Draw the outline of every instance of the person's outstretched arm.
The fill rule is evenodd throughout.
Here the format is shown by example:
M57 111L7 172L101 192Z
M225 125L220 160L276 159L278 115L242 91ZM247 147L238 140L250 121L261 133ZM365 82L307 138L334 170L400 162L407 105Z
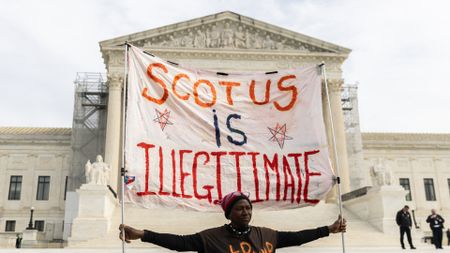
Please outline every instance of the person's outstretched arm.
M283 232L279 231L278 234L277 244L276 248L281 248L285 247L296 246L316 240L320 238L325 237L329 235L329 233L337 233L346 231L346 220L341 218L340 214L338 218L332 225L328 226L319 227L315 229L311 229L294 232Z
M157 233L152 231L146 230L141 230L125 225L120 225L119 228L120 232L119 237L122 241L122 227L125 232L125 242L129 243L133 240L140 239L144 242L148 242L171 250L182 251L192 251L203 252L203 242L199 234L185 235L178 235L166 233Z

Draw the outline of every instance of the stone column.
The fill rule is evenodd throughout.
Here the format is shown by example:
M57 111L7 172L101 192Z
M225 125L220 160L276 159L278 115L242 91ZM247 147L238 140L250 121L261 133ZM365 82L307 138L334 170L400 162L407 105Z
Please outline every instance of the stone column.
M412 202L410 208L415 209L418 213L419 214L425 211L424 205L425 205L423 197L421 198L418 196L423 196L424 192L423 187L424 189L423 180L417 171L418 167L418 161L414 157L410 157L408 161L409 161L409 165L411 174L411 184Z
M328 80L328 87L330 99L331 111L333 118L333 125L334 125L337 154L339 158L339 175L341 179L341 193L343 194L350 191L350 181L347 152L345 128L341 100L341 96L343 80ZM326 95L326 91L324 87L323 92L323 106L325 126L327 130L327 134L330 153L331 159L332 157L333 168L337 169L336 159L335 157L333 141L331 125ZM331 200L335 198L334 196L330 195L327 200Z
M8 185L9 186L10 175L8 174L7 173L8 170L7 169L8 155L3 153L0 153L0 174L5 176L0 177L0 185L4 185L4 186ZM0 190L1 197L2 196L7 196L8 194L8 190L6 187L2 187ZM7 202L7 198L6 197L2 197L1 199L0 197L0 206L4 207L5 206L5 202Z
M118 183L118 178L120 169L121 153L120 154L121 146L121 119L122 115L121 110L123 78L120 73L108 73L108 80L109 94L108 101L107 124L106 134L105 149L105 162L111 167L111 171L109 180L109 184L117 193Z
M437 157L433 157L433 166L435 171L436 183L436 195L439 206L441 210L446 209L447 212L450 208L449 197L449 190L448 186L447 177L442 175L445 175L447 170L445 166L444 162L441 158Z

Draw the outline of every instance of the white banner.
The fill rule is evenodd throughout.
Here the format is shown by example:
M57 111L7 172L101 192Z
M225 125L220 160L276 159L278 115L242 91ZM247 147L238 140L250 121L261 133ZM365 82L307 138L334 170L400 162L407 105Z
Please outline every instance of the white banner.
M129 175L134 180L127 179L126 196L128 200L147 208L159 206L170 207L183 207L203 211L221 210L216 203L228 193L237 190L250 193L250 198L256 207L273 209L294 208L315 204L326 195L333 185L333 173L331 169L322 113L321 79L316 66L270 73L220 73L204 70L182 67L148 54L135 47L129 47L128 99L126 120L125 165Z

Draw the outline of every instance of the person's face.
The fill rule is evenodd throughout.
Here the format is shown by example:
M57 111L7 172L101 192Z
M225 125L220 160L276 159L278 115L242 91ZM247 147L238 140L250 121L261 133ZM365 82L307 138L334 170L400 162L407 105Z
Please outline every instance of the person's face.
M244 227L248 226L252 216L252 208L249 202L245 199L242 199L237 202L236 202L231 210L229 217L231 221L231 223L237 227Z
M403 208L404 212L408 212L409 208L405 207Z
M436 210L434 209L432 209L431 212L434 216L436 214Z

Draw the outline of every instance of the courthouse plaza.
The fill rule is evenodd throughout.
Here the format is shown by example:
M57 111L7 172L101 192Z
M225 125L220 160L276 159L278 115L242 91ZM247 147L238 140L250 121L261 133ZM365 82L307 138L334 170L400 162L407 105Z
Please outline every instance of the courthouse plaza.
M322 94L324 121L333 167L339 167L344 215L348 221L348 232L344 235L348 252L400 252L398 227L395 222L396 212L408 204L413 217L412 239L421 253L435 250L429 242L431 232L425 220L433 207L446 219L450 219L450 134L396 133L361 133L359 121L357 86L343 81L342 65L351 53L351 49L304 35L299 31L293 31L228 11L106 40L99 43L107 73L78 73L76 83L73 128L0 127L0 252L13 252L18 233L22 238L22 248L33 248L35 252L121 252L121 243L118 239L118 226L120 222L120 187L122 107L122 91L124 75L124 46L126 42L169 61L199 69L208 69L223 73L244 72L263 72L309 66L325 62L331 110L326 106L326 95ZM126 223L141 228L180 234L188 234L225 223L222 213L201 213L182 210L144 209L126 203ZM252 225L269 227L280 230L297 230L331 224L339 212L336 186L317 206L277 211L255 211ZM99 154L111 168L107 187L103 185L94 186L86 184L85 165L89 159L93 163ZM334 235L303 246L283 249L279 252L341 252L341 236ZM153 245L135 242L129 245L131 252L166 252ZM148 155L158 158L157 147L144 149ZM337 158L331 150L333 141L332 122ZM262 154L256 159L263 164L268 158ZM219 199L210 192L208 197L211 201ZM302 163L307 156L301 155ZM29 230L30 224L36 229Z

